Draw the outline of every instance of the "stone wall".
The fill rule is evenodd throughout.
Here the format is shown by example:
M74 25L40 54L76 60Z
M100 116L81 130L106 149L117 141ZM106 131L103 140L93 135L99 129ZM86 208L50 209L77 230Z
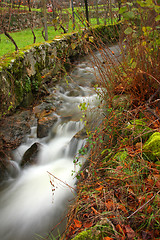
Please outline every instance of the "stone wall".
M112 37L115 40L118 35L117 31L118 25L102 26L101 25L94 28L87 32L78 33L66 34L59 38L55 38L53 41L49 41L43 44L35 44L27 48L22 51L15 52L7 57L1 58L0 71L0 102L1 106L0 111L1 114L5 114L16 109L19 105L25 107L30 105L34 101L34 97L38 94L46 94L46 84L52 84L53 80L57 74L64 73L69 70L72 61L78 57L87 53L88 50L87 45L87 41L93 43L97 38L96 36L100 34L100 38L103 42L112 41Z

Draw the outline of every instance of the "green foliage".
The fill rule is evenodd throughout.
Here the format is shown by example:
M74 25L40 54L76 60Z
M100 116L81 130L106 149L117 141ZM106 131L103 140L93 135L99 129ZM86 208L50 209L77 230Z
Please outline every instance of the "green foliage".
M160 34L159 27L160 11L160 7L155 1L151 0L135 0L131 2L123 1L120 9L118 14L121 14L122 18L121 22L123 23L124 36L123 45L124 53L126 57L122 72L123 85L126 91L130 92L131 98L133 98L137 105L141 104L146 101L155 92L158 87L159 83L160 70L159 63ZM129 84L126 88L126 81Z

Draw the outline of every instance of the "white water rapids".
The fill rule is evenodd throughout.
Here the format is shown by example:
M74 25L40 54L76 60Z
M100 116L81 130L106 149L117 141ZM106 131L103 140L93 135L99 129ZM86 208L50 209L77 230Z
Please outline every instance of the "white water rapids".
M0 193L0 240L25 240L42 239L40 236L46 237L49 231L64 218L67 210L67 206L74 198L74 190L66 185L67 184L74 188L76 181L75 173L72 177L72 171L78 171L79 166L75 166L73 161L80 148L84 146L85 140L74 138L74 135L83 128L83 124L80 120L82 112L78 107L79 104L84 102L88 103L88 115L90 115L90 108L94 107L99 103L99 99L91 87L91 82L94 83L95 79L92 68L89 61L88 62L84 61L75 68L71 76L74 83L69 85L68 87L59 86L50 93L54 95L54 100L57 104L57 114L59 117L57 122L53 127L48 137L39 140L36 135L36 126L33 126L31 130L31 134L27 136L26 143L21 145L14 153L13 169L18 174L16 178L11 177L7 182L5 186ZM35 141L41 143L41 148L39 153L38 162L36 165L32 165L23 169L20 169L19 164L24 153ZM67 122L62 119L69 115L71 120ZM52 138L52 132L53 130L56 134ZM50 184L50 179L55 188ZM77 94L70 94L71 91ZM58 233L54 233L55 238ZM56 178L52 178L53 174Z

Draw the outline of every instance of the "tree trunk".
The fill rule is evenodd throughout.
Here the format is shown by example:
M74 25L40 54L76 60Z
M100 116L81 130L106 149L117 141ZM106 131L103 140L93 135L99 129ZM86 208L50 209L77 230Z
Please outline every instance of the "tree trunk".
M119 11L121 7L122 2L121 4L121 0L117 0ZM120 22L121 18L121 14L119 14L118 19Z
M46 0L42 0L43 15L43 21L44 27L45 37L45 41L48 41L48 34L47 23L47 19L46 4Z
M96 13L97 25L99 25L100 24L99 19L98 6L98 0L96 2Z
M107 9L107 4L105 4L104 7L104 13L105 11L104 16L104 23L106 26L107 22L107 18L108 12L107 11L108 7Z
M84 0L85 5L86 17L87 22L87 26L89 26L89 18L88 5L88 1L86 0Z
M31 12L31 7L30 0L27 0L29 9L29 12Z
M31 30L34 38L33 43L37 42L36 41L36 37L35 34L33 30L33 26L32 25Z
M75 28L75 22L74 11L73 0L71 0L72 14L73 27L73 31Z
M14 40L6 30L4 26L3 25L3 29L5 36L11 40L15 47L15 49L17 52L19 48L18 47L15 41Z

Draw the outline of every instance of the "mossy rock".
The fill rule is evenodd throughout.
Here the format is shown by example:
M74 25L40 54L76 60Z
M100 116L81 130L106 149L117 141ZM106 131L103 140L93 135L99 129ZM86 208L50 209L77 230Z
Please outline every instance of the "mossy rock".
M152 129L148 127L146 122L144 121L146 120L140 119L135 119L137 120L132 120L127 126L125 129L125 134L128 135L132 135L133 138L137 138L134 141L134 143L138 142L140 140L136 137L139 136L140 136L143 142L145 142L152 134Z
M92 231L90 230L85 230L81 232L74 238L72 239L74 240L92 240L93 238Z
M112 227L107 219L102 219L102 220L98 222L95 226L88 229L86 229L81 232L76 236L71 240L74 240L102 240L104 237L113 235L114 233L114 231Z
M160 132L156 132L152 134L146 142L143 147L143 152L144 158L148 158L147 159L152 161L155 162L159 160L160 160Z

